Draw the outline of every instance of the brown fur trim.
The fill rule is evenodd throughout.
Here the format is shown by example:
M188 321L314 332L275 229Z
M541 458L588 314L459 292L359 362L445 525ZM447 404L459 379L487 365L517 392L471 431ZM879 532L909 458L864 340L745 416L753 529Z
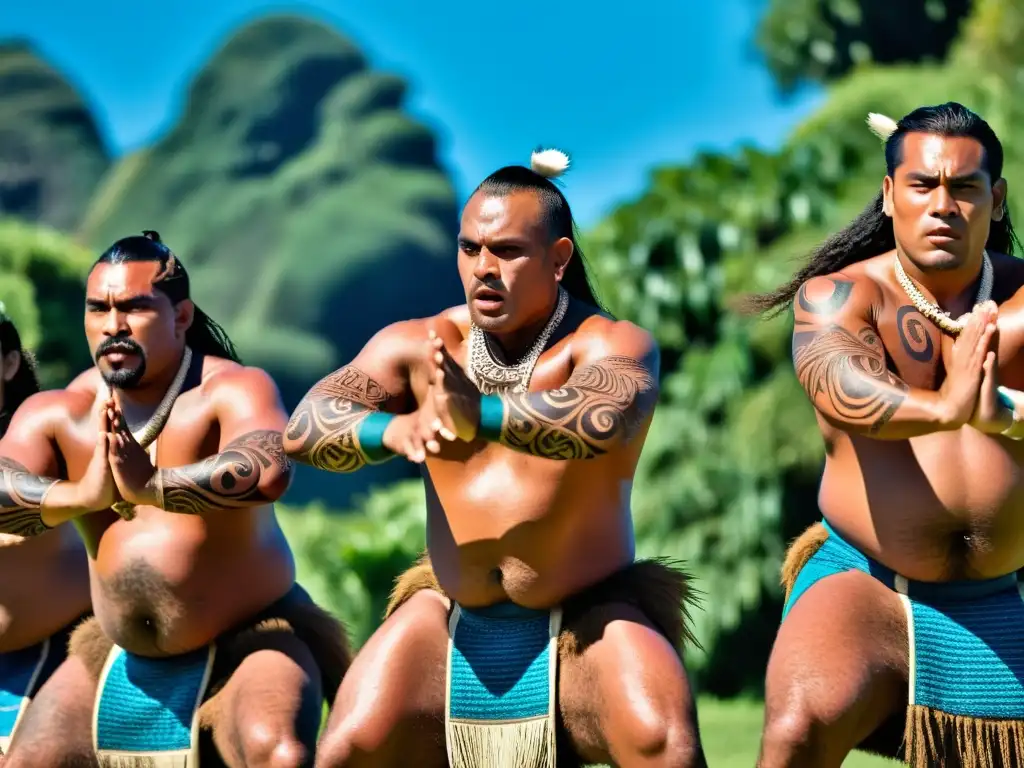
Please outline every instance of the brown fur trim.
M79 624L72 633L68 642L68 655L80 658L93 679L98 681L108 656L114 645L113 641L105 635L99 622L95 616L91 616Z
M559 639L560 656L579 655L600 638L605 622L602 616L610 605L628 605L642 613L661 634L681 653L688 643L700 647L690 629L690 609L697 601L690 584L691 577L677 565L661 559L637 561L565 601L563 605L563 627ZM428 589L447 597L437 580L428 555L424 553L414 565L397 578L385 616L389 616L417 592Z
M384 616L385 620L391 616L398 608L410 599L413 595L422 590L432 590L448 598L437 579L428 554L424 552L411 567L398 576L395 582Z
M788 600L791 591L799 574L809 560L813 557L828 538L828 531L820 521L808 527L801 535L794 539L787 551L781 570L781 583L785 592L785 600Z
M907 763L915 768L929 768L933 766L963 766L967 768L1021 768L1024 764L1024 721L1006 720L991 720L952 715L913 704L907 711L905 738Z

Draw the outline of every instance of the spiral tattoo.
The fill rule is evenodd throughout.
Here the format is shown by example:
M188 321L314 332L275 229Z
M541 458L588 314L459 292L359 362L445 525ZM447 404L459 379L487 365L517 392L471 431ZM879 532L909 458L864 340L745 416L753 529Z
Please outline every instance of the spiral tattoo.
M888 370L884 353L874 331L866 326L856 335L837 325L833 324L816 331L794 333L794 360L797 377L814 402L823 396L831 412L843 421L865 427L868 434L875 434L887 424L907 397L908 386Z
M360 369L349 365L322 379L301 402L292 416L285 431L288 440L300 445L299 449L290 453L295 460L330 472L351 473L367 464L367 458L360 450L355 436L359 425L371 412L377 410L392 397L381 385Z
M906 305L899 308L896 315L896 323L900 340L904 350L913 360L924 363L931 362L935 353L935 346L924 317L913 305Z
M182 514L199 514L215 509L245 508L274 501L261 490L261 482L267 473L289 474L292 466L283 451L281 433L271 430L258 430L246 434L229 443L219 454L187 466L160 470L163 493L163 509Z
M658 393L657 383L651 372L640 362L630 357L612 356L576 370L561 389L502 396L506 403L506 416L500 443L516 450L545 458L564 460L588 459L607 453L618 439L630 439L641 426L656 404Z
M40 507L46 493L58 480L30 474L25 466L10 458L0 457L0 532L28 537L40 535L50 529L42 520Z

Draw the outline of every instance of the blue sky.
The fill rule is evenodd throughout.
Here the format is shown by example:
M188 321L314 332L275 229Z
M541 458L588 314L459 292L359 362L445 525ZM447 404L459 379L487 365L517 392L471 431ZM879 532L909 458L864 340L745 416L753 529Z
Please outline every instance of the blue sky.
M461 197L493 169L527 160L534 145L556 146L572 153L573 169L565 178L565 190L581 224L587 227L617 203L638 194L652 166L682 162L701 148L727 149L744 140L773 147L816 105L821 95L810 91L787 103L780 100L753 47L753 30L764 3L757 0L652 0L598 4L581 0L520 0L514 3L405 0L317 0L304 3L269 3L258 0L94 0L37 0L35 4L7 2L0 18L0 38L25 37L72 80L95 109L113 150L120 152L151 142L177 119L190 79L229 34L247 20L273 12L298 12L327 22L358 44L375 67L400 74L410 81L409 111L438 132L441 155ZM593 10L602 6L615 9L614 16Z

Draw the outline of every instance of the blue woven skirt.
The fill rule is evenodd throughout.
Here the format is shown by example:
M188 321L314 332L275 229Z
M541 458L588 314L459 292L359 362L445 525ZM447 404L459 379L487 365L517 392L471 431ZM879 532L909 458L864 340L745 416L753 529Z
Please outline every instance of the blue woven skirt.
M190 768L198 764L198 711L209 683L215 657L215 645L211 645L176 657L150 658L134 655L117 646L111 649L98 684L94 716L94 746L101 765L122 765L146 757L145 764L160 768Z
M918 765L942 764L952 752L963 758L972 754L977 765L1024 765L1024 603L1015 573L988 580L929 583L908 580L860 552L823 521L828 536L802 568L792 586L784 609L783 620L796 602L813 585L831 575L856 569L870 575L901 595L908 622L910 683L908 693L909 706L906 736L908 762Z
M449 621L449 645L446 688L446 735L450 767L457 768L486 765L490 768L543 768L555 765L555 677L557 669L557 643L561 621L561 610L541 611L526 609L509 602L480 609L467 609L454 603Z

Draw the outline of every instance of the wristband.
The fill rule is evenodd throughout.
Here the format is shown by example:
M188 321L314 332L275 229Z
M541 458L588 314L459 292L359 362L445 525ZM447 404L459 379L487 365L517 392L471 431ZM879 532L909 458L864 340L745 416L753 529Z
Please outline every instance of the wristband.
M477 432L479 437L492 442L500 442L505 420L505 402L499 395L490 394L481 396L480 403L480 418Z
M359 450L367 460L368 463L381 463L393 457L394 453L383 445L383 436L394 415L389 413L378 411L373 411L359 423L356 433L356 438Z

